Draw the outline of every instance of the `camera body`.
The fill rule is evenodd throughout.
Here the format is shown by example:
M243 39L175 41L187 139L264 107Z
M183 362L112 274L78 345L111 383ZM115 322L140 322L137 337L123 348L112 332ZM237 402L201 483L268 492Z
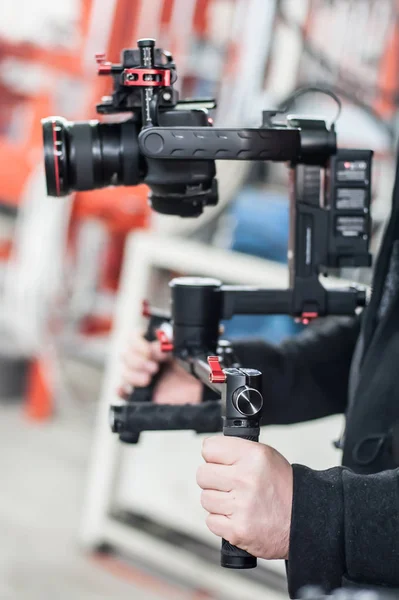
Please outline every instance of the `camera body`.
M139 149L138 137L142 128L153 126L169 128L185 127L198 128L211 127L211 121L208 116L208 109L215 107L215 101L197 100L179 103L178 92L172 87L177 77L171 54L155 48L155 40L140 40L138 50L122 50L120 65L106 62L103 55L96 55L99 76L113 76L113 93L96 106L97 112L102 115L128 114L128 118L119 122L101 122L97 120L71 122L59 117L50 117L42 120L46 173L47 191L50 196L63 196L75 191L85 191L111 186L134 186L145 182L151 189L150 201L154 210L166 214L178 214L182 216L198 216L206 205L217 204L217 185L215 164L213 160L202 160L186 162L160 160L143 156Z

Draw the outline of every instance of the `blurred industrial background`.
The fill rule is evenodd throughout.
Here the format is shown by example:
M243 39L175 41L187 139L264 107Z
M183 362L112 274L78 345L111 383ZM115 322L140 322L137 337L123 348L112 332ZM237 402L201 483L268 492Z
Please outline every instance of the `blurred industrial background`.
M211 275L230 283L245 283L281 287L287 286L288 177L285 165L224 162L217 165L221 201L198 219L187 220L150 213L146 187L113 187L56 198L47 197L44 176L41 118L58 114L72 120L96 119L95 105L110 92L111 78L97 76L96 52L104 52L108 60L119 63L121 49L135 47L139 37L155 37L158 46L171 51L176 62L180 97L215 97L218 105L212 116L216 125L258 127L262 110L279 106L301 84L327 85L343 99L343 110L337 128L341 147L372 148L375 153L373 180L373 254L377 251L391 202L399 100L399 1L390 0L3 0L0 9L0 416L2 480L0 499L0 597L8 600L138 598L275 600L286 598L284 564L262 562L256 572L236 573L218 568L218 540L207 531L194 475L200 460L201 437L188 432L147 433L137 447L123 449L111 434L106 417L120 378L120 354L135 327L142 327L141 302L144 297L161 307L166 304L168 279L177 274ZM341 434L342 418L334 417L317 424L265 429L261 436L292 460L320 469L338 463L341 458L331 443ZM236 317L226 325L226 336L258 335L277 343L302 329L290 317ZM302 113L332 117L335 106L321 95L308 95L294 108ZM350 278L369 284L368 273L351 271Z

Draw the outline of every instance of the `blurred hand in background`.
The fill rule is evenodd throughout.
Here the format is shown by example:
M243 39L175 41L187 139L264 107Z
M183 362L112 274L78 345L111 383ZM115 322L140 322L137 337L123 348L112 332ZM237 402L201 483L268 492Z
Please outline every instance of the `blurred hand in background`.
M197 404L201 402L202 394L202 384L196 379L185 371L169 353L162 352L158 341L150 342L145 339L142 333L137 333L133 337L129 346L123 355L123 367L122 384L118 391L120 397L126 399L132 392L134 387L144 387L149 385L152 379L159 371L163 367L161 376L155 388L153 401L158 404Z

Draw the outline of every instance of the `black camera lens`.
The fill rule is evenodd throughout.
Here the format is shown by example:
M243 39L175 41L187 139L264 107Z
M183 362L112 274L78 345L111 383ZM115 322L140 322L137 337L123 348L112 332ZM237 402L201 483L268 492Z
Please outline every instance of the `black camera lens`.
M59 117L51 117L42 120L45 166L48 196L62 196L67 195L73 191L82 191L117 185L133 186L141 182L139 149L138 144L138 131L136 123L130 120L119 123L101 123L95 120L91 121L71 122Z

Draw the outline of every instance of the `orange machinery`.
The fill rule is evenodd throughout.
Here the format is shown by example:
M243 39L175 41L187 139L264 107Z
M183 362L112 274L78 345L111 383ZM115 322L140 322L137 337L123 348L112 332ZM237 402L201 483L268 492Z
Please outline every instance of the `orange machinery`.
M43 160L41 119L57 112L50 86L32 94L13 91L4 84L0 90L0 201L3 205L17 207L30 174L39 161ZM99 190L74 196L70 230L70 250L73 256L75 246L74 242L79 225L84 219L99 219L105 223L109 234L109 249L105 258L102 279L98 284L116 292L125 238L132 229L148 226L147 190L143 185L131 191L122 188ZM0 60L12 58L23 61L26 67L36 64L46 68L53 77L53 86L59 78L68 77L90 90L88 105L71 117L82 119L94 117L96 101L109 91L110 81L97 77L94 55L92 71L88 71L84 58L91 31L91 22L95 6L103 0L81 0L81 10L79 26L79 43L74 52L47 50L28 44L13 44L0 39ZM34 358L29 378L27 394L27 414L37 419L47 418L52 412L53 397L46 366ZM131 44L137 10L131 0L116 0L108 40L105 45L108 56L118 59L121 48ZM97 323L88 316L87 321L81 325L84 332L91 333L110 328L110 319L105 323ZM19 135L13 138L8 125L16 120L20 120ZM1 253L3 259L7 257L10 244L5 244Z
M2 119L0 123L0 202L17 206L26 182L34 166L43 159L41 118L61 112L54 102L52 87L57 86L58 78L68 77L85 89L85 103L67 117L73 119L96 119L95 106L102 96L109 94L111 83L107 77L97 77L94 52L104 52L110 62L118 62L122 48L135 46L137 38L155 36L159 44L171 50L179 66L180 86L189 88L191 79L197 77L186 65L193 33L197 38L206 38L208 10L214 0L111 0L82 0L79 27L79 43L73 52L47 50L29 45L16 45L0 40L0 58L10 56L23 60L26 65L37 63L48 68L54 79L52 85L32 95L1 90ZM149 226L150 218L146 186L138 186L130 189L119 187L74 194L70 230L69 252L73 262L79 226L87 219L101 220L106 226L108 234L108 248L102 260L102 275L98 284L99 290L117 291L126 236L132 230ZM46 418L53 412L52 392L45 366L34 359L28 389L27 413L36 419ZM111 317L87 315L80 324L80 332L89 335L107 332L111 326ZM25 118L26 124L18 129L23 133L18 140L11 140L7 125L17 113L17 119ZM97 25L104 26L98 20L107 21L108 38L102 41L102 47L93 47L93 36L98 44ZM88 47L93 50L93 66L87 67Z

